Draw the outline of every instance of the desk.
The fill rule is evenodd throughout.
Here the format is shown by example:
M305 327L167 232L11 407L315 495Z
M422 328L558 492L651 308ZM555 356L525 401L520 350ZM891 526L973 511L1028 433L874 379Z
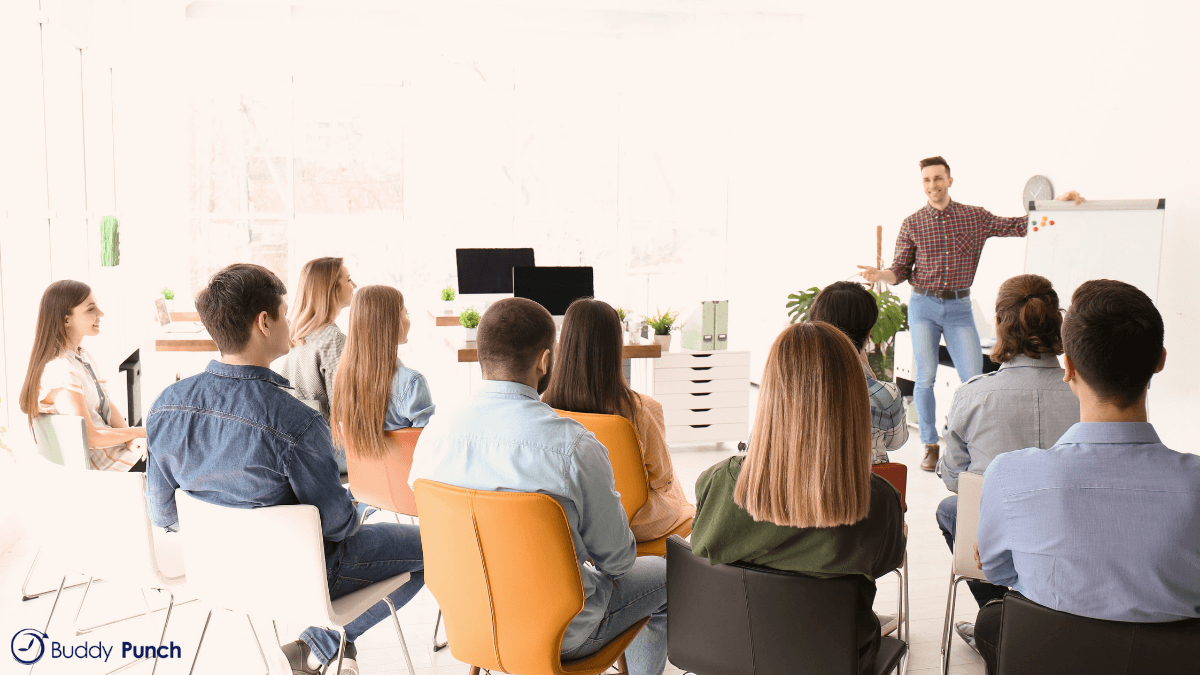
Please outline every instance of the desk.
M647 344L625 344L622 348L622 358L626 360L637 358L660 358L662 354L661 346L655 343ZM444 338L445 344L456 353L456 361L460 363L469 363L478 362L478 352L476 347L466 345L458 341L453 341L449 338Z
M198 333L166 333L156 336L154 342L155 351L164 352L175 352L179 351L192 352L219 352L214 342L205 330Z
M429 316L434 322L435 326L441 327L454 326L460 326L460 317L457 315L452 315L436 314L431 310L427 310Z

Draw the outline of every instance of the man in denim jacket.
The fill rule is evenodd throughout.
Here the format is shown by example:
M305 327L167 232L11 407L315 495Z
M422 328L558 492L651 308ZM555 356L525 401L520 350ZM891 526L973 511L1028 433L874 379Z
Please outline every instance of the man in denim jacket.
M216 273L195 300L202 321L222 354L202 373L171 385L157 399L146 418L149 453L147 503L153 524L174 531L179 527L174 492L178 487L204 502L240 508L309 503L320 510L330 594L335 599L377 581L409 571L413 579L389 596L397 608L413 597L423 584L423 558L418 527L398 524L361 524L348 492L341 485L328 426L319 413L288 394L288 380L268 368L271 362L289 351L286 288L274 273L256 264L233 264ZM332 630L309 627L296 642L283 646L295 673L314 673L337 656L340 636ZM357 673L355 639L390 613L382 601L345 627L347 643L341 673Z

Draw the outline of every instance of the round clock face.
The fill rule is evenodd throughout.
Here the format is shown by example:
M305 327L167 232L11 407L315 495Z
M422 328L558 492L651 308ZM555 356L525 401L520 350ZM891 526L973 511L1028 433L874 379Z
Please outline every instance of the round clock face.
M1054 197L1053 187L1048 178L1040 175L1034 175L1026 183L1023 194L1023 206L1028 213L1030 201L1052 200Z

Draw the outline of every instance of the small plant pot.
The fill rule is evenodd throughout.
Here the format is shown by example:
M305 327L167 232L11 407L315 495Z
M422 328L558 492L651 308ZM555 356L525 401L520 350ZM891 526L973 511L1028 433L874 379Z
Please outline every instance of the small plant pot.
M465 334L465 341L469 344L474 344L477 340L477 336L478 328L476 327L474 328L464 328Z
M654 342L661 346L662 351L666 352L670 350L672 339L672 334L662 335L654 334Z
M442 315L447 316L453 316L455 313L455 300L450 300L448 301L440 301Z

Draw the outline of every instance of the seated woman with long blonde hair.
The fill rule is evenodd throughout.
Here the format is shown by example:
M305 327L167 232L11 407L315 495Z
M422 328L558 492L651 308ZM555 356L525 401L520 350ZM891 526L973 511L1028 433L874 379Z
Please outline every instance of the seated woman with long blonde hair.
M351 448L363 457L380 457L388 451L383 431L425 426L435 410L427 382L419 372L403 365L397 355L397 346L406 343L411 324L400 291L389 286L375 285L360 288L354 296L350 309L348 336L333 384L331 404L331 429L334 445Z
M629 388L623 373L621 324L616 310L606 303L590 298L575 300L565 312L562 330L554 355L554 368L541 401L553 408L575 412L621 415L632 422L639 440L650 486L647 503L631 518L630 527L637 542L648 541L665 536L694 516L696 510L687 500L680 483L676 478L665 438L665 425L662 407L658 402Z
M697 513L691 537L693 551L716 564L743 562L820 577L848 576L859 584L858 631L861 672L871 672L880 641L880 622L871 609L876 590L875 579L900 566L906 546L900 495L886 480L871 473L872 451L869 396L858 352L841 331L823 322L810 322L787 327L771 346L761 384L754 430L747 454L722 461L702 474L696 482Z

